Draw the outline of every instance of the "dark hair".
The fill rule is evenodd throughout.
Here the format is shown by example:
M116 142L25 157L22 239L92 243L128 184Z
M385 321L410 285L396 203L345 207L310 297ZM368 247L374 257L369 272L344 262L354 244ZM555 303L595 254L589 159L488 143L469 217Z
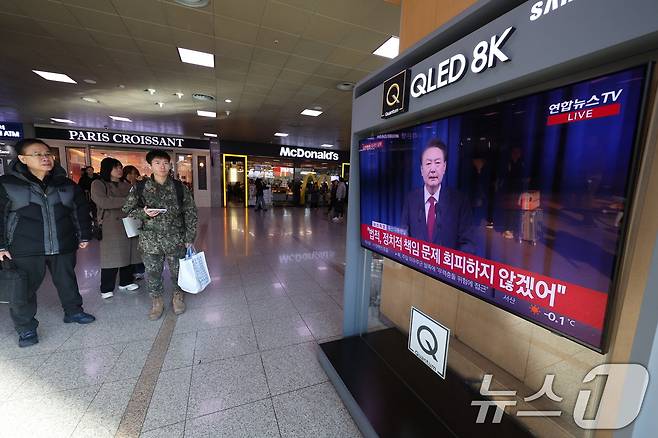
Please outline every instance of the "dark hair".
M167 160L171 163L171 158L169 154L164 150L160 149L154 149L150 151L149 151L146 156L146 160L149 165L151 165L152 160L156 158L162 158Z
M139 175L140 177L140 173L139 171L135 166L129 165L124 167L123 168L123 179L125 180L129 174L136 172L138 177Z
M29 146L35 144L40 144L50 148L50 146L42 140L34 138L26 138L17 142L14 146L15 151L19 155L23 155L24 150Z
M112 170L118 166L122 166L122 164L119 160L109 157L105 157L101 162L100 178L104 181L111 182L111 174Z
M420 157L421 163L422 165L422 158L424 154L428 149L433 148L439 148L443 153L444 161L446 161L447 163L448 157L448 149L446 145L442 141L435 138L429 140L425 147L422 151Z

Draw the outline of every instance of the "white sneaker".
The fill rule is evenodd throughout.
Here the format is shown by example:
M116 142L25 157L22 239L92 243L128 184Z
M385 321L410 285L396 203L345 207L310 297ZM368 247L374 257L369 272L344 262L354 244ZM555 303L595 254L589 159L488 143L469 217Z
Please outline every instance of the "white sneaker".
M119 286L118 289L122 291L133 291L139 288L139 285L135 284L136 283L132 283L125 286Z
M101 293L101 297L104 299L108 299L114 297L113 292L110 291L110 292Z

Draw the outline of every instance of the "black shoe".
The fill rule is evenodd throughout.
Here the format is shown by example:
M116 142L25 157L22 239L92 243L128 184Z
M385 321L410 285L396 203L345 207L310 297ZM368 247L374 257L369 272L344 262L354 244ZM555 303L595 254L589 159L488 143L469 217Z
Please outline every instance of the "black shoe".
M96 318L94 316L84 312L80 312L72 315L65 315L63 322L66 323L70 323L74 322L80 324L88 324L94 322Z
M39 342L38 337L36 330L29 330L19 334L19 339L18 343L20 348L26 347L37 344Z

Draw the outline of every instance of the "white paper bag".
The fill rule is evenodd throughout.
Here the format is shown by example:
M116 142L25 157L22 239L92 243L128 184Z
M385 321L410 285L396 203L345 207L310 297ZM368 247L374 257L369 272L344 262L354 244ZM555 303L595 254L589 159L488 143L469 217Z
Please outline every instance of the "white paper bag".
M197 253L193 248L188 248L185 259L180 259L179 263L178 284L182 290L189 293L196 294L204 290L209 285L211 281L204 253L202 252Z
M128 217L122 218L123 224L128 238L137 237L140 233L141 221L139 220Z

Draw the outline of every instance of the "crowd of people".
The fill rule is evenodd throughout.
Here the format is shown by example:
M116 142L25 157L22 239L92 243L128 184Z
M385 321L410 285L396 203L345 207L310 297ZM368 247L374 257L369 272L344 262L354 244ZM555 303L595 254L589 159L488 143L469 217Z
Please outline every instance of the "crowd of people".
M141 178L137 169L132 166L123 167L120 161L109 157L102 160L100 172L97 176L92 167L87 167L78 183L68 178L66 172L55 160L47 143L37 139L23 139L15 145L17 156L10 164L8 173L0 177L0 261L6 261L25 278L24 287L12 289L9 308L20 348L38 343L37 294L47 268L50 272L64 312L63 323L89 324L95 321L95 317L84 310L75 272L77 250L86 250L94 233L100 241L100 259L101 275L99 289L103 300L112 298L116 290L117 273L119 278L118 290L127 294L140 288L138 281L146 275L146 285L152 299L148 319L158 320L164 312L162 275L165 260L168 264L174 287L171 307L176 315L185 312L184 293L177 285L179 260L185 256L186 249L193 246L197 230L197 211L190 189L171 175L171 156L164 150L152 150L146 154L146 160L153 170L150 177ZM140 231L137 237L128 237L124 223L127 217L138 222Z

